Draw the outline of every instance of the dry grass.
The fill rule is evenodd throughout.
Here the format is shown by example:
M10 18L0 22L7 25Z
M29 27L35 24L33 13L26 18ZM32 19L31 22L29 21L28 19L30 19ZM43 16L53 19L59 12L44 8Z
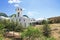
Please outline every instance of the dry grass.
M51 31L53 36L58 40L60 40L60 24L51 24L50 26L52 30L53 31Z
M51 29L51 33L54 38L56 38L56 40L60 40L60 23L58 24L50 24ZM36 25L36 28L38 28L42 29L43 25Z

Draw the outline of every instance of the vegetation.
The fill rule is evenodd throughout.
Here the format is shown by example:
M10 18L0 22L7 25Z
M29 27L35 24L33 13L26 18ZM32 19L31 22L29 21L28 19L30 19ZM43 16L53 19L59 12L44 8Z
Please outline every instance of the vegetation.
M4 25L2 24L0 24L0 30L3 30L4 29Z
M0 37L0 40L4 40L4 38L2 37Z
M17 23L12 21L13 22L11 22L7 20L0 20L0 39L2 40L3 37L4 39L3 35L7 32L11 31L18 32L18 33L22 31L23 31L23 29L21 25Z
M32 27L28 27L26 30L25 29L23 33L22 31L22 37L25 38L29 38L26 40L35 40L35 38L37 38L41 37L41 32L37 29Z
M28 26L28 28L24 30L25 31L21 33L23 34L21 35L24 40L57 40L53 37L49 37L45 36L46 34L44 36L44 34L40 29L36 28L30 26L29 28ZM48 35L48 34L47 33L47 35Z
M23 25L16 23L18 22L12 22L14 21L11 22L7 20L0 20L0 37L1 35L0 40L3 40L4 37L2 36L5 29L7 31L5 32L10 31L14 31L22 34L20 35L23 39L24 40L24 39L29 40L55 40L55 38L51 37L50 36L50 32L51 34L50 29L50 28L47 21L45 19L43 22L44 27L43 25L43 31L37 28L31 26L26 28L25 30L22 26Z
M4 29L3 31L4 27L4 26L0 21L0 40L3 40L4 36L3 38Z

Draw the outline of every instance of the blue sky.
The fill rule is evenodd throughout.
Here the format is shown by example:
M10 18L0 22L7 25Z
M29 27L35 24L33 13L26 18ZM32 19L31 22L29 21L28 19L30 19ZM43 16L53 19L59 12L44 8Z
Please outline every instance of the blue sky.
M20 7L25 10L23 10L23 15L27 15L31 18L36 18L34 19L41 18L47 18L51 17L60 16L60 0L18 0L18 2L14 2L10 3L9 1L11 0L0 0L0 12L3 12L10 16L11 15L16 13L16 11L15 10L18 5Z

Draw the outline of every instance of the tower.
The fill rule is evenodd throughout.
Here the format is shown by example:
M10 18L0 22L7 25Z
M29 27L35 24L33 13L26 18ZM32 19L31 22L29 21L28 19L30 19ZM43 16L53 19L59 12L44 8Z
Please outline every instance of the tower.
M16 21L20 22L21 21L22 13L22 9L18 7L16 9Z
M16 17L21 17L22 15L22 9L18 7L16 9L17 15L16 13Z

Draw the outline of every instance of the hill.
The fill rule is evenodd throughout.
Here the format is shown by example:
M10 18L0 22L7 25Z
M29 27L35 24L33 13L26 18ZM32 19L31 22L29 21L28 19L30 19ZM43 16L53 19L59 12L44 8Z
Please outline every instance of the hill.
M53 17L47 19L52 23L60 23L60 16L56 16L58 17Z

